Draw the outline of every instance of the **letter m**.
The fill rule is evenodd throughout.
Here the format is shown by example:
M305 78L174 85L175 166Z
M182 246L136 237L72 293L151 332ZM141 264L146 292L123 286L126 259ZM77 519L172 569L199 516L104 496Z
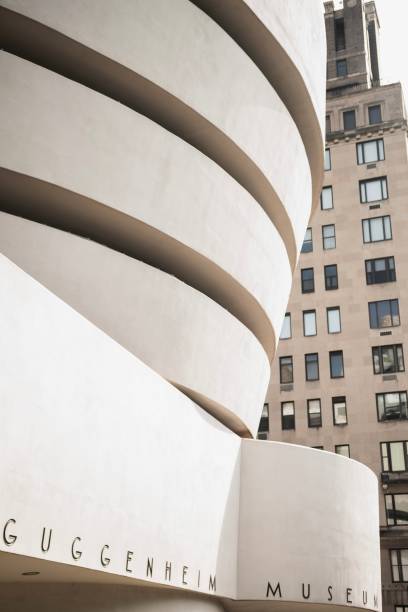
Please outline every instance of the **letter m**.
M274 598L278 592L280 598L282 598L280 583L278 582L274 590L270 583L271 582L268 582L266 596L268 599L270 592Z

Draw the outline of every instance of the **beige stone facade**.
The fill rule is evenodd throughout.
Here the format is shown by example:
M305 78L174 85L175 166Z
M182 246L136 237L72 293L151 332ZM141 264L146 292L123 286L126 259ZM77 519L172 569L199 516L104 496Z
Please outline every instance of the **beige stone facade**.
M408 328L408 210L407 206L408 182L407 127L402 90L399 83L379 86L367 66L358 74L348 74L341 79L334 74L336 58L347 58L347 70L351 70L353 57L365 50L367 59L367 42L363 37L358 48L358 37L354 30L348 40L347 27L350 9L332 12L332 3L326 3L326 24L328 40L328 75L326 163L322 205L312 216L302 253L300 257L287 310L291 321L290 337L281 339L275 359L267 400L269 411L269 433L260 435L275 440L322 448L326 451L350 454L351 458L365 463L378 474L382 553L383 606L386 612L408 605L406 586L408 577L408 522L408 470L407 445L398 443L408 440L408 415L406 409L407 377L403 360L408 358L405 340ZM344 19L346 48L335 52L331 21ZM375 17L374 2L360 7L360 16L366 24ZM343 116L349 111L354 111L355 127L346 123L353 115ZM317 380L307 380L306 359L309 359L308 376ZM405 498L387 497L400 494L407 494ZM337 287L333 275L337 265ZM386 458L392 453L394 465ZM387 447L381 443L397 442ZM289 336L287 326L282 335ZM387 404L383 411L382 397ZM267 430L265 419L261 428Z

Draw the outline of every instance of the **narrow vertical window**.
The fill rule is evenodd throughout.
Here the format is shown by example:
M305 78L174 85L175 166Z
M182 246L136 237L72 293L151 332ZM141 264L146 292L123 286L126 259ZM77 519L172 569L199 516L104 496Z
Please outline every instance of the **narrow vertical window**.
M324 158L324 169L325 171L329 171L332 169L331 162L331 153L329 148L327 148L325 149Z
M336 248L336 242L335 225L331 224L322 226L322 230L323 248L324 250L328 250Z
M313 250L312 229L312 228L308 227L306 231L304 239L301 250L302 253L306 253L314 251Z
M291 315L290 313L286 313L284 319L280 335L280 339L287 339L291 338L292 333L291 330Z
M338 288L338 281L337 264L330 265L324 266L325 286L325 290L333 290Z
M336 76L338 77L342 77L347 76L348 71L347 70L347 61L346 59L336 60Z
M305 367L306 381L314 381L319 379L319 370L318 353L311 353L309 354L305 354Z
M280 373L280 383L284 384L293 383L293 360L292 356L285 356L279 358Z
M308 423L308 427L312 428L315 427L321 427L322 423L321 406L320 399L311 399L307 401L307 409Z
M262 440L266 440L269 432L269 405L268 403L264 403L263 409L259 425L257 438Z
M347 420L347 414L346 399L344 396L332 397L333 422L334 425L346 425L348 421Z
M304 336L314 336L317 334L316 323L316 310L310 310L308 311L303 311L303 328Z
M340 378L344 377L343 351L329 351L330 370L330 374L331 378Z
M334 306L336 307L329 307L326 309L327 315L327 327L328 333L332 334L341 333L341 326L340 307Z
M368 107L369 124L371 125L373 124L382 123L381 105L377 104L378 105L373 105Z
M328 210L333 208L333 193L332 186L325 186L327 187L323 187L321 192L320 199L321 209L324 210Z
M351 110L343 112L343 126L345 131L350 130L354 130L356 127L356 115L355 110Z
M314 292L315 288L314 283L314 269L312 268L306 268L301 270L301 285L302 293L309 293Z
M294 402L290 401L281 403L281 416L282 430L295 430L295 407Z

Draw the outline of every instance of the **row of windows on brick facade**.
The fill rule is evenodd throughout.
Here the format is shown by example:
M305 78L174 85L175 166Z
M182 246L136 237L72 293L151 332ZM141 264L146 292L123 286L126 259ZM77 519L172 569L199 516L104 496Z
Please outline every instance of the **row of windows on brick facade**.
M349 109L342 112L343 131L349 131L357 129L356 111L355 109ZM376 125L382 123L382 117L381 104L376 103L376 104L369 105L367 111L368 117L367 117L369 125ZM338 74L338 76L345 76L344 71L347 73L347 66L344 62L347 60L339 60L336 65L337 70L344 74ZM326 134L332 133L331 118L331 114L326 114Z
M407 419L407 391L395 391L393 392L376 393L376 400L377 418L379 422ZM332 406L333 426L348 425L347 415L346 396L339 396L332 398ZM320 398L307 399L307 406L308 428L317 428L322 426L322 415ZM282 430L295 430L295 402L291 400L281 402L281 422Z
M396 281L396 275L395 260L393 256L388 256L365 260L365 273L367 285L378 284L382 284ZM314 293L315 289L314 276L314 268L302 268L300 272L301 286L302 293ZM339 286L338 281L337 264L324 266L325 286L326 290L338 289Z
M371 329L382 329L392 327L396 327L400 325L399 303L398 299L387 299L368 303L369 325ZM341 319L341 314L339 306L326 307L326 312L327 332L331 334L342 332ZM317 335L317 327L316 310L310 309L302 312L303 320L303 336L313 336ZM291 313L286 313L280 335L280 341L292 338L292 322Z
M384 161L385 157L384 140L381 138L358 143L356 145L356 154L357 164L360 165L376 163L380 161ZM331 152L330 148L326 148L324 155L324 170L328 171L332 170L332 165Z
M386 215L362 220L362 228L363 244L384 241L392 239L391 220L390 215ZM336 248L336 239L335 224L322 225L322 245L324 250L328 250ZM313 231L311 227L308 227L305 234L301 249L301 253L308 253L313 252Z
M405 367L403 349L402 344L379 345L372 347L372 356L373 372L375 375L405 372ZM281 356L279 359L279 370L280 384L285 385L294 383L294 375L293 356ZM304 355L305 361L305 377L306 381L314 381L319 380L319 357L318 353L308 353ZM329 351L330 374L331 378L344 378L343 350Z
M387 177L385 176L370 179L366 179L359 181L359 190L360 202L363 204L369 204L380 201L387 200L389 196ZM323 187L320 196L320 206L321 210L329 210L334 209L333 187L330 185Z

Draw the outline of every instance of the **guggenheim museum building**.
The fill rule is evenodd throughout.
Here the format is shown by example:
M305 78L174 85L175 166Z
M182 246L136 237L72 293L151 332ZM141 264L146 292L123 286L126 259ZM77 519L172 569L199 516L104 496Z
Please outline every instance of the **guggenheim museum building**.
M321 2L309 0L0 0L0 611L8 612L338 612L347 608L381 611L377 480L367 467L343 456L299 446L256 440L273 358L302 241L311 211L318 201L322 181L325 86L325 35Z

